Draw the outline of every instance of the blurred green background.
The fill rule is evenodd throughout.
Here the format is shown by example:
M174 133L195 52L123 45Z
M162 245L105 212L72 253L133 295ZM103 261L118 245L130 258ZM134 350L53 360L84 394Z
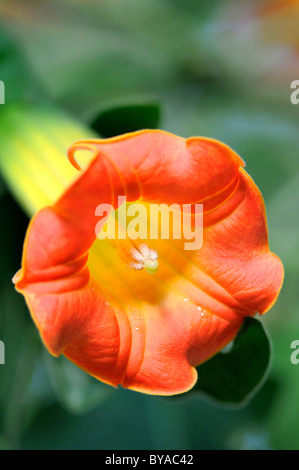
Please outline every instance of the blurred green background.
M270 9L267 1L187 0L26 0L0 1L0 78L5 84L5 105L0 105L0 160L6 151L1 136L5 124L2 115L9 106L27 104L54 106L87 127L94 125L107 136L112 129L106 129L110 109L132 106L125 114L118 130L159 122L160 128L185 137L199 135L217 138L230 146L245 159L247 170L262 191L266 203L271 249L281 257L285 268L285 282L277 303L262 319L272 341L272 363L267 379L256 395L242 408L222 407L198 394L166 399L108 387L91 378L63 359L53 360L44 349L22 297L14 291L11 279L20 266L23 240L29 220L4 177L0 181L1 258L0 269L0 338L5 344L5 365L0 365L0 448L5 449L264 449L299 449L299 366L291 363L291 342L299 338L298 291L299 271L299 107L290 103L290 82L299 78L298 53L299 38L293 21L299 18L298 2L283 2L278 11ZM14 122L16 139L23 125Z

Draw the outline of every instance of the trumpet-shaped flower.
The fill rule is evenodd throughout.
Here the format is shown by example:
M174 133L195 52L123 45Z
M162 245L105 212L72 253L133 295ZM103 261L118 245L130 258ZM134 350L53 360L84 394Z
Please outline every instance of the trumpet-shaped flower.
M280 260L269 250L265 211L262 196L252 180L244 170L241 158L225 145L215 140L197 137L186 139L161 131L146 130L109 139L78 141L69 148L69 161L80 171L75 152L87 150L93 153L89 164L53 205L42 209L31 220L26 237L21 270L14 277L15 288L23 294L46 347L55 356L63 354L82 369L106 383L152 394L170 395L184 392L193 387L197 378L196 366L213 356L235 337L245 317L266 312L276 300L282 283L283 269ZM119 196L125 196L128 205L137 201L148 210L149 204L203 204L203 244L199 250L185 250L184 239L154 239L140 240L98 238L94 227L104 228L105 220L95 216L98 204L110 204L117 213Z

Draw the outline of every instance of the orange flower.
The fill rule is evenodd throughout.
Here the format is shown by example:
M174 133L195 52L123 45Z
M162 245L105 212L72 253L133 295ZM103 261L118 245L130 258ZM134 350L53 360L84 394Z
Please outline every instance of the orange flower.
M24 295L32 316L49 351L55 356L63 354L81 368L104 382L151 394L171 395L188 391L195 383L198 375L195 367L215 354L234 338L246 316L266 312L276 300L282 283L283 269L280 260L269 251L264 205L260 192L242 167L244 163L230 148L215 140L195 137L186 139L161 131L146 130L105 140L89 140L77 142L69 149L69 160L78 168L75 158L75 152L84 148L94 153L92 161L54 205L38 212L31 221L25 241L22 268L14 277L16 289ZM158 254L159 266L152 274L143 269L129 269L122 252L130 254L133 242L129 240L98 240L94 228L99 222L95 214L96 207L102 203L110 204L116 209L119 195L125 196L129 204L136 200L148 207L149 203L203 204L204 215L203 244L201 249L196 251L184 251L184 240L146 240L147 246ZM138 248L139 239L133 245Z

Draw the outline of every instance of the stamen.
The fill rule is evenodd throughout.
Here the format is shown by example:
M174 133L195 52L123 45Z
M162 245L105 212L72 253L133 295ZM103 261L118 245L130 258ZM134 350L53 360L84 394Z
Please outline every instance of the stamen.
M158 270L158 252L150 248L145 244L141 244L137 247L135 247L130 250L130 255L133 260L129 265L129 267L138 270L144 269L147 272L151 274Z

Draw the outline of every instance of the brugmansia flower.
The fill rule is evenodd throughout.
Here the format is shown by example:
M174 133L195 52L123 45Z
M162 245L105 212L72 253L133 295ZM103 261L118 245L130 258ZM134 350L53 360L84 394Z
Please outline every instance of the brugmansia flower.
M197 137L186 139L161 131L146 130L109 139L78 141L69 148L69 159L77 169L76 152L87 149L92 155L91 162L53 205L42 209L31 220L25 242L21 269L14 277L15 288L23 294L46 347L54 357L63 354L82 369L106 383L152 394L170 395L184 392L193 387L197 378L196 367L220 350L235 337L245 317L266 312L276 300L282 283L283 269L280 260L269 250L264 204L260 192L243 168L243 161L230 148L214 140ZM94 213L99 204L110 204L118 211L118 196L125 196L128 205L137 201L146 207L150 204L203 204L203 243L200 250L185 251L183 240L143 240L139 251L141 241L98 239L94 230L100 219ZM152 261L156 267L151 272L141 267ZM125 254L131 259L133 269L128 266Z

